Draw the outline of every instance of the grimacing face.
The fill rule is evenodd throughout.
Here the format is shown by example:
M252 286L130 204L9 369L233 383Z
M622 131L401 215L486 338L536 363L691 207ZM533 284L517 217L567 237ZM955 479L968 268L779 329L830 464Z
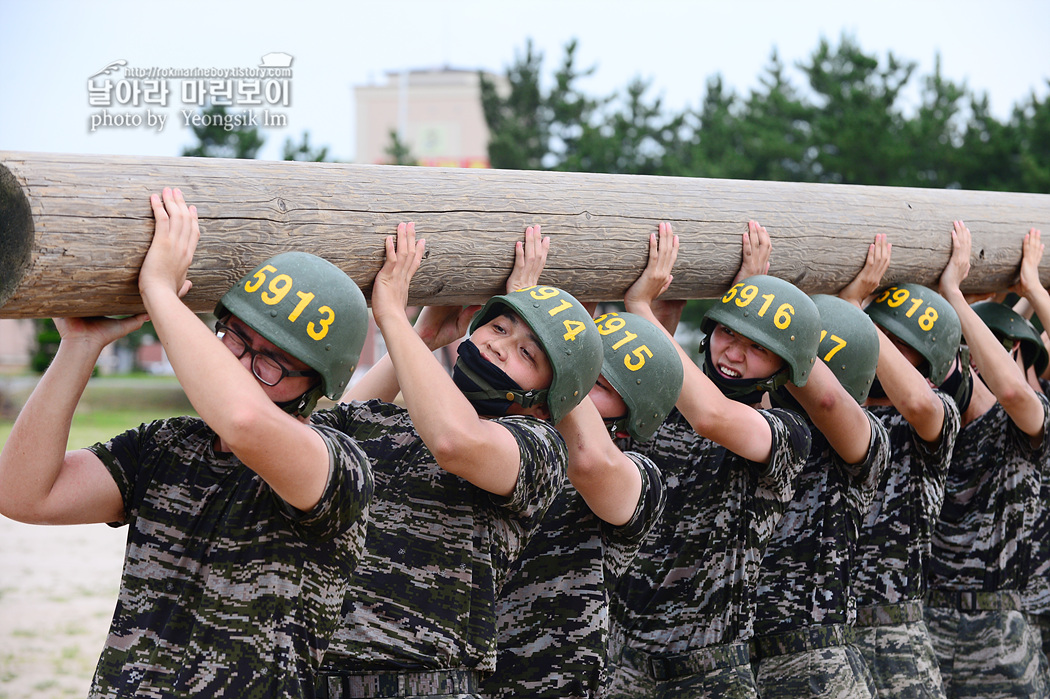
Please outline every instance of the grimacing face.
M784 364L784 359L757 343L719 323L713 329L709 342L709 347L712 363L722 376L731 379L762 379L774 375Z

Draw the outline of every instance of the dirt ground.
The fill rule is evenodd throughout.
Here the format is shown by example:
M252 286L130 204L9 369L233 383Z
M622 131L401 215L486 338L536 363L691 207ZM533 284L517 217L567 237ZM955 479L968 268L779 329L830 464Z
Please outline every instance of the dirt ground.
M104 644L118 591L127 528L113 528L103 525L60 526L53 527L24 525L0 516L0 699L43 699L86 696L94 669Z

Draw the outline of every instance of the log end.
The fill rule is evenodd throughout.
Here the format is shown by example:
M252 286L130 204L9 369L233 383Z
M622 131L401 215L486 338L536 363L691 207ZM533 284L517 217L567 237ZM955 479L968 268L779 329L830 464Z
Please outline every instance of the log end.
M29 200L14 174L4 165L0 164L0 309L6 303L20 283L29 266L34 235L34 227Z

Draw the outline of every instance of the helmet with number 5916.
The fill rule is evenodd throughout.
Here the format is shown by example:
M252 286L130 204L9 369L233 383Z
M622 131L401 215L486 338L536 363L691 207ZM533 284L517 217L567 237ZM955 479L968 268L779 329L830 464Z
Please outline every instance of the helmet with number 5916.
M806 294L789 282L767 275L754 275L734 285L706 313L701 325L703 332L710 335L716 322L760 345L783 359L789 371L788 379L797 386L804 386L815 363L820 332L820 318L816 306Z

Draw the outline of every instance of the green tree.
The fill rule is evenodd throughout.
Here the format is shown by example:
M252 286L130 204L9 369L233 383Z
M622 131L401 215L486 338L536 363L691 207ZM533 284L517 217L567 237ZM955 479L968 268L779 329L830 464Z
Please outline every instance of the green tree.
M546 93L541 87L542 53L536 52L530 39L523 54L516 56L515 61L505 72L510 86L509 94L501 96L493 83L483 73L479 74L483 112L490 131L488 150L491 167L511 169L562 169L566 162L576 157L582 139L586 137L591 117L602 102L588 97L576 87L578 80L593 73L593 68L581 71L575 65L576 40L570 41L565 48L565 58L554 76L554 86Z
M401 140L396 130L392 129L388 132L390 140L388 146L384 149L384 153L390 158L390 164L411 166L418 165L418 161L412 154L409 146Z
M256 127L246 128L227 127L233 117L227 113L227 108L222 105L213 105L200 111L202 125L190 125L198 141L198 145L191 148L183 148L182 156L254 159L265 142Z
M743 135L741 125L742 106L738 97L732 89L727 89L720 75L715 75L707 80L706 89L700 111L686 115L687 125L691 126L691 135L677 152L672 153L670 161L665 163L665 174L719 178L743 178L749 174L750 168L744 153Z
M812 122L816 111L803 100L784 74L784 67L775 48L760 79L761 90L752 91L743 108L743 117L737 123L741 133L740 137L742 158L747 163L747 172L742 174L749 179L781 181L805 181L814 179L812 160L816 152L813 146Z
M301 142L297 145L289 138L284 142L282 159L286 161L315 162L328 162L328 146L323 146L316 149L311 148L309 141L309 132L304 130Z
M909 186L942 188L959 186L959 161L965 123L962 118L962 101L966 94L965 87L945 78L942 74L940 54L935 59L934 74L924 77L919 110L905 125L906 142L910 153L901 184Z
M957 168L959 186L964 189L995 191L1011 191L1018 186L1018 165L1020 149L1017 130L1014 124L1000 122L991 113L988 95L971 95L969 102L970 115L962 138Z
M558 170L634 174L662 174L664 155L680 148L685 118L682 114L666 117L660 98L648 103L644 96L650 83L636 78L627 87L625 101L582 127L580 137L575 140L558 166Z
M898 60L890 51L885 67L880 67L878 58L864 53L853 38L844 35L838 47L832 48L824 38L807 62L798 66L808 76L810 87L818 99L812 125L815 152L814 165L816 179L823 182L878 185L899 185L905 169L909 146L903 136L905 119L896 104L902 89L906 86L916 66L915 62Z
M1043 193L1050 193L1050 95L1040 102L1033 92L1025 103L1015 108L1013 121L1017 132L1019 152L1018 172L1019 178L1017 189L1021 191Z

